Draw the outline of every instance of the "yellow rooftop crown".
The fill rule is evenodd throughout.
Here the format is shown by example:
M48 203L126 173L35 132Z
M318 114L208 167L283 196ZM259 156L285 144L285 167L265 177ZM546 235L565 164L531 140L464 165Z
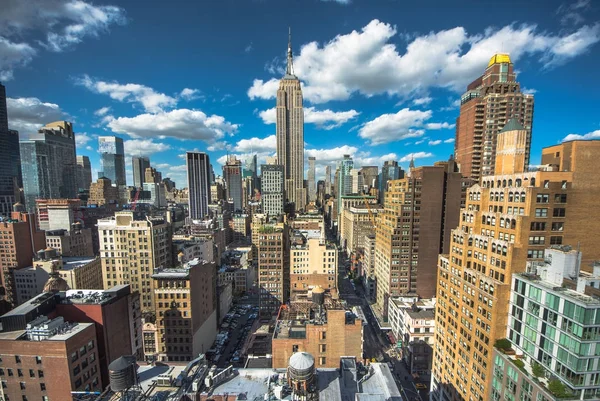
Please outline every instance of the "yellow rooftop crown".
M510 57L509 54L504 53L500 53L493 56L492 56L488 64L488 68L495 64L504 63L511 63Z

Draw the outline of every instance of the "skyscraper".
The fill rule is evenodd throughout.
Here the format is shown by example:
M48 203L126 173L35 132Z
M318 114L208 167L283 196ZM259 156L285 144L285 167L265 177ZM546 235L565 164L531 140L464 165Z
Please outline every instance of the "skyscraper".
M352 178L350 172L354 166L352 157L349 155L344 155L342 160L338 162L338 184L337 193L338 213L342 212L341 211L342 203L342 196L347 195L352 193Z
M314 157L309 157L308 160L309 164L308 175L308 193L309 201L313 203L316 199L316 192L315 169L315 164L316 158Z
M284 212L284 201L283 197L284 183L284 177L283 166L279 165L261 165L261 179L262 185L261 200L263 212L270 216L276 216Z
M190 218L194 220L202 220L208 213L208 206L211 201L211 195L210 178L211 170L209 157L206 153L198 152L186 152L186 158L187 174L189 197L188 201L189 205Z
M52 122L43 127L36 133L30 135L28 140L20 141L20 150L22 165L23 185L27 209L31 212L35 212L35 199L68 198L77 198L77 166L75 150L75 137L71 123L66 121Z
M410 293L415 293L424 298L435 297L437 276L437 257L440 253L449 251L449 233L459 222L462 193L462 178L453 159L446 162L438 162L431 166L425 166L413 169L410 176L402 179L389 181L383 212L378 213L376 226L375 269L377 281L376 299L379 308L387 315L388 305L388 298Z
M433 400L492 400L492 388L499 388L495 378L494 355L494 344L508 335L508 313L515 310L510 305L511 284L515 283L514 274L525 272L528 262L540 262L546 259L546 248L550 245L576 245L581 251L584 264L600 258L600 253L593 227L600 214L595 206L600 195L600 181L589 178L597 175L597 161L600 157L600 141L572 141L542 149L541 164L546 167L533 172L526 171L524 157L528 142L526 133L519 126L515 129L501 132L498 136L495 176L482 177L481 182L469 188L465 207L461 211L459 226L451 231L449 253L440 255L438 261L438 274L435 336L431 395ZM540 304L528 304L527 325L534 325L535 311L555 304L537 292L531 291L526 296L536 296ZM535 349L535 337L525 326L510 326L528 340L527 352ZM552 347L551 339L558 338L547 324L551 319L544 314L543 318L546 341ZM520 158L520 163L510 175L504 166L514 165L513 161ZM561 345L567 349L576 341L561 337ZM566 365L560 374L573 378ZM546 360L542 353L535 353L542 364ZM520 308L528 302L516 301ZM586 356L594 355L592 351L585 351ZM575 329L571 328L572 335L577 335ZM571 317L576 313L560 315Z
M226 164L223 167L223 175L226 185L226 194L227 199L233 201L234 211L242 210L243 204L242 195L243 197L242 180L242 163L233 155L228 155Z
M389 180L395 180L399 179L404 178L404 170L399 166L397 161L389 160L391 161L385 161L380 174L379 175L379 200L382 205L385 199L385 192L387 188L387 184Z
M111 180L115 185L120 186L126 185L124 147L122 138L114 136L104 136L99 138L99 151L101 155L101 160L103 175Z
M295 210L304 209L306 202L306 190L304 186L304 127L303 100L300 81L293 73L293 58L291 44L291 30L288 47L286 72L280 83L277 93L276 110L276 135L278 164L284 165L285 181L285 197L287 201L295 203Z
M148 157L132 157L133 182L134 187L139 188L143 187L143 183L145 182L145 173L146 169L150 167L150 162Z
M12 206L16 201L17 186L21 185L20 157L19 146L19 137L17 131L9 130L8 126L8 122L5 87L0 83L0 216L8 216L12 210Z
M325 168L325 193L326 195L330 195L331 193L331 166L329 165L328 164Z
M77 164L77 170L78 188L81 190L89 190L92 180L91 165L88 156L76 156Z
M460 114L456 121L455 159L459 164L462 175L472 179L476 182L483 176L494 174L494 168L496 149L496 140L498 133L511 118L516 118L527 132L527 139L525 153L525 165L529 165L529 159L534 106L534 98L532 94L525 94L521 92L520 85L516 80L516 76L509 55L505 54L496 54L491 59L483 75L478 78L468 85L467 90L461 97Z

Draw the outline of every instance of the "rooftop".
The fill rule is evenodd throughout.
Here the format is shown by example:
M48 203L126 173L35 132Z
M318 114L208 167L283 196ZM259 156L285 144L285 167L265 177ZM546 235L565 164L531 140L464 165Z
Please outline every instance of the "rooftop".
M509 54L505 53L498 53L491 57L491 58L488 64L488 68L495 64L506 63L511 63L511 60Z
M118 285L106 290L83 290L75 289L66 291L62 299L62 303L83 304L93 304L102 305L110 303L124 295L130 294L130 289L129 285Z
M73 270L80 267L88 264L98 259L99 258L93 257L63 257L62 259L63 263L63 267L59 270Z
M173 268L155 269L154 273L152 274L152 278L158 279L173 278L189 278L189 270L199 265L209 264L209 262L205 260L200 260L199 258L195 258L185 263L184 265Z

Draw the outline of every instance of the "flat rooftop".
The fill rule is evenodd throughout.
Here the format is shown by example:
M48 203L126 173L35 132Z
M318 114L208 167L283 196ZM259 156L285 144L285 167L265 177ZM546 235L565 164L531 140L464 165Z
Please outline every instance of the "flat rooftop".
M64 257L62 258L63 264L63 268L60 270L73 270L80 267L88 264L92 262L97 259L99 258L95 257Z
M527 273L520 273L516 274L513 274L513 276L529 282L537 286L545 288L548 291L560 297L587 307L600 307L600 298L588 295L581 292L563 287L557 286L550 282L542 280L541 277L535 274Z

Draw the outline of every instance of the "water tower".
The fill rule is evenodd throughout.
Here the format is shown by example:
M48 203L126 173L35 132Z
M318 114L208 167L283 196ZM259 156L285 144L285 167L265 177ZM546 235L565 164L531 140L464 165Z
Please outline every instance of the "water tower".
M292 389L292 400L313 400L316 395L316 378L315 361L313 356L306 352L296 352L290 357L289 364L287 371L287 376L288 384Z

